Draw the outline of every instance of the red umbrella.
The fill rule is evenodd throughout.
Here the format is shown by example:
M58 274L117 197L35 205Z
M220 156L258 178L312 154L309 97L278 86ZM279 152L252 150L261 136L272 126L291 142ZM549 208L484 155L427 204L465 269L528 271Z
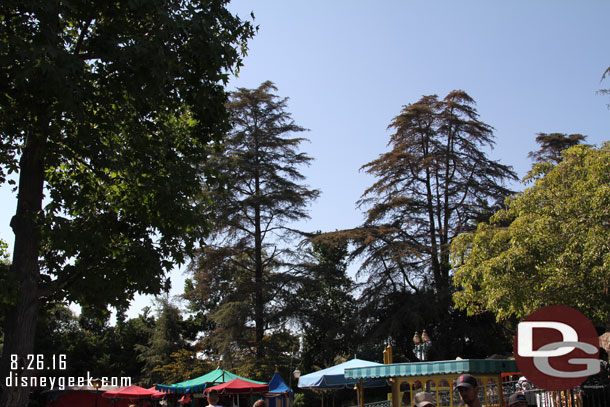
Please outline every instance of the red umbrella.
M149 399L159 393L154 390L147 389L137 386L128 386L116 390L106 391L102 397L111 398L136 399Z
M205 389L204 393L207 394L213 389L217 391L221 394L233 394L238 393L245 394L266 394L269 390L269 386L265 384L259 384L237 378L230 381L221 384L216 386Z

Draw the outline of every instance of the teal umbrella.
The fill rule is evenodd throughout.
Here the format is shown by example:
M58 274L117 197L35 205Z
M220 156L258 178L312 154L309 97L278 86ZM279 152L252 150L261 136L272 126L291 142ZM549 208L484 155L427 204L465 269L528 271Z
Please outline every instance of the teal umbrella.
M202 376L186 381L169 385L158 384L154 387L160 391L179 394L192 393L200 393L208 387L215 386L232 380L238 378L256 384L265 384L267 383L250 380L237 375L222 369L216 369Z

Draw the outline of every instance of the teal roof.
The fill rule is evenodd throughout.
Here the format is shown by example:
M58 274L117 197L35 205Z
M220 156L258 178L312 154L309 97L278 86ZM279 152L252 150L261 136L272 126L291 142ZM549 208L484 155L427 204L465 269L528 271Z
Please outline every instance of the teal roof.
M468 373L475 374L498 374L506 372L518 372L519 370L514 360L488 360L469 359L465 360L436 361L424 362L391 364L375 366L345 369L345 377L355 379L401 377L439 375Z

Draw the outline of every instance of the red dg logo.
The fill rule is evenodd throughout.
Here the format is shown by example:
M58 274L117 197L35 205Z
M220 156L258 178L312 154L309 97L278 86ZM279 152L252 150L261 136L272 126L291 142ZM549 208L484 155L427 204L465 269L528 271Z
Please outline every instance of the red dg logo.
M537 310L528 316L523 322L519 323L514 343L514 351L515 359L519 368L529 381L538 387L547 390L564 390L580 385L588 376L598 373L600 369L598 357L599 342L595 328L583 314L572 308L565 306L548 306Z

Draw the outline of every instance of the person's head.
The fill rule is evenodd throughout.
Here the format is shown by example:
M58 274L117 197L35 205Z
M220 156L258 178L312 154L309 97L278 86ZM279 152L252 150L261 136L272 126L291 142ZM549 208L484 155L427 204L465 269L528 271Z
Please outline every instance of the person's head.
M436 407L436 401L435 397L432 393L424 392L419 392L421 393L417 393L414 397L414 407Z
M253 407L263 407L265 404L263 399L260 399L256 401L253 405Z
M508 404L509 407L528 407L527 400L524 393L522 392L517 392L513 394L512 394L509 399Z
M210 390L208 393L208 403L214 405L218 403L219 397L217 390Z
M460 395L463 402L468 405L472 405L478 398L477 392L478 390L478 383L475 377L469 374L463 374L458 378L457 382L456 387Z

